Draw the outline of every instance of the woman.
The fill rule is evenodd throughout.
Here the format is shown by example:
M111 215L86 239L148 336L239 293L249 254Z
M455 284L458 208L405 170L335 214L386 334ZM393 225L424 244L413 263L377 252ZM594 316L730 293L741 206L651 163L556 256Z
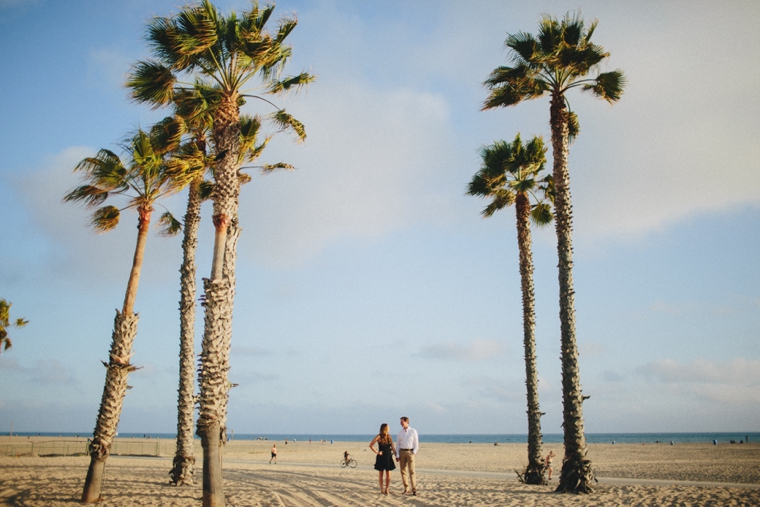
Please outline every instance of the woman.
M383 423L380 428L379 434L373 439L369 445L370 449L377 455L374 468L379 471L379 484L381 494L389 494L390 474L396 467L394 461L396 452L395 447L391 436L389 432L387 423ZM383 472L385 472L385 486L383 483ZM378 449L373 448L376 442L378 445Z

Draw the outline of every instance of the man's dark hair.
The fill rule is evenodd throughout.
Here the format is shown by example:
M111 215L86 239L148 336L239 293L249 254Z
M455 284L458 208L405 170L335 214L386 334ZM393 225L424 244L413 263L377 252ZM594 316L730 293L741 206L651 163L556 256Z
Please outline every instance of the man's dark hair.
M408 423L409 422L409 418L405 416L402 416L400 419Z

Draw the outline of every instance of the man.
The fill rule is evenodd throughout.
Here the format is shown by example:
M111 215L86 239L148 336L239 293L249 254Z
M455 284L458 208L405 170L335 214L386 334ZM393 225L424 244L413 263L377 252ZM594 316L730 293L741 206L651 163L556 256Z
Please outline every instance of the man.
M400 466L402 479L404 486L404 495L410 492L409 487L411 483L411 494L417 496L416 484L415 465L415 456L418 450L419 442L417 431L409 426L409 418L405 416L400 418L400 423L403 429L398 433L397 444L397 454L396 459Z

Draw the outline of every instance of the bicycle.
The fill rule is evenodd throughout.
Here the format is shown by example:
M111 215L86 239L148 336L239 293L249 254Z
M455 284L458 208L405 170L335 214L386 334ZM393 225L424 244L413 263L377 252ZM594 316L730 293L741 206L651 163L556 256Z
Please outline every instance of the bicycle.
M342 459L340 465L343 468L349 467L352 468L356 468L357 464L356 460L352 458L347 459L349 460Z

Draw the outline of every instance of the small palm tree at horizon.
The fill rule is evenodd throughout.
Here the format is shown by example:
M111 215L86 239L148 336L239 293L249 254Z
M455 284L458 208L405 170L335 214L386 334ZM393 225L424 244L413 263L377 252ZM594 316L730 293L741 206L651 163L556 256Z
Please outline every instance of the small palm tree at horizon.
M565 92L577 87L613 104L621 97L625 81L622 70L598 73L595 77L585 77L610 55L602 47L592 43L591 38L597 25L596 20L587 28L578 13L572 16L568 13L561 21L547 14L541 19L537 36L521 32L507 37L505 44L511 51L513 66L503 66L495 69L484 83L490 91L482 109L514 106L525 100L531 100L548 94L550 98L550 119L553 165L555 226L558 240L559 300L560 313L563 404L563 428L565 452L557 492L592 493L593 470L587 455L582 408L585 397L581 390L575 322L575 312L572 267L572 210L568 164L568 146L571 129L577 126L577 119L569 109Z
M240 186L240 107L247 98L259 99L271 105L270 101L250 91L272 94L294 91L313 81L314 77L307 73L280 79L280 75L292 52L285 41L297 24L296 18L282 18L274 35L266 27L274 9L273 4L261 9L254 0L249 11L223 16L211 2L205 0L197 4L184 7L172 18L156 17L149 23L147 37L154 59L138 62L134 67L127 84L135 100L148 103L157 108L171 105L176 95L193 89L202 90L211 97L212 135L216 151L212 197L215 234L211 276L204 281L205 320L199 376L200 393L199 398L200 411L197 426L203 449L203 506L225 506L223 490L221 448L225 440L227 398L230 384L227 378L234 302L236 243L239 232L237 221ZM304 126L281 108L267 117L283 129L289 129L304 138ZM255 78L259 80L259 87L250 85Z
M497 211L515 204L519 254L523 315L524 352L525 356L528 417L528 466L519 476L525 484L547 484L544 474L544 459L542 455L542 441L538 387L538 377L536 365L535 322L535 303L533 275L532 243L530 221L539 226L548 225L552 219L550 205L543 201L543 197L551 194L551 176L540 177L546 161L543 139L534 137L524 146L518 133L512 144L502 141L498 141L481 149L482 166L468 185L468 194L492 199L482 212L483 217L490 217ZM530 196L534 198L535 204L531 204Z
M83 173L86 184L73 189L64 198L64 202L80 202L93 209L91 224L97 232L107 232L117 227L123 209L135 209L138 215L138 232L134 256L122 310L116 310L109 361L103 363L107 370L105 384L93 437L89 446L90 464L84 486L82 503L91 503L100 500L105 466L118 425L126 392L128 374L138 368L131 364L132 347L137 331L138 315L133 311L154 204L161 198L177 191L177 186L170 177L162 154L155 149L148 134L140 130L122 146L128 157L128 163L124 164L116 154L109 150L101 149L95 157L84 158L73 170ZM108 200L118 196L127 197L126 205L121 209L111 205L102 205ZM177 231L170 227L165 233L170 234Z
M13 346L7 330L12 327L21 328L28 324L28 320L21 318L17 318L15 322L11 320L10 311L11 303L4 299L0 298L0 353L4 350L8 350Z

